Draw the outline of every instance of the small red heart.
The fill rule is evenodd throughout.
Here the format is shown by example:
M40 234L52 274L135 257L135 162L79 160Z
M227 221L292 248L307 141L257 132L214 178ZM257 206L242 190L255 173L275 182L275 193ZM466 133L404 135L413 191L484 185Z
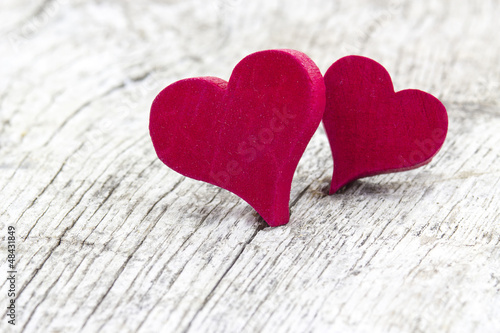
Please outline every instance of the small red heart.
M444 142L448 126L448 119L446 109L438 99L427 93L417 90L405 90L395 93L391 79L386 69L373 60L359 56L347 56L335 62L325 74L326 96L326 106L323 121L330 143L334 164L334 170L329 194L334 193L340 188L350 182L360 178L380 174L407 170L419 167L431 161Z
M305 54L291 50L268 50L252 54L243 59L234 69L229 82L214 77L192 78L179 81L167 87L157 96L152 105L150 117L150 133L157 155L167 166L188 177L213 184L233 192L252 206L270 226L284 225L289 221L289 203L292 178L300 158L321 120L325 106L325 92L324 81L318 68Z

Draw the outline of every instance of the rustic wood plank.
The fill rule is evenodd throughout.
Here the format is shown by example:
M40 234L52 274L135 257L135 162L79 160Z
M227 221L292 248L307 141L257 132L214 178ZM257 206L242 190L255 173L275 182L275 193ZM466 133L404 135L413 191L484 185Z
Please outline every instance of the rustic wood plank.
M500 131L500 43L498 39L500 7L497 1L412 2L392 1L291 1L280 3L260 0L247 3L239 0L201 1L18 1L8 0L0 4L0 53L3 61L0 70L0 224L3 238L9 225L17 227L17 327L6 322L7 282L1 282L2 332L156 332L160 331L199 332L403 331L496 332L500 331ZM227 79L234 65L247 54L263 48L295 48L308 54L323 71L345 54L361 54L375 59L390 71L396 89L419 88L442 98L450 114L450 133L441 153L426 167L405 173L384 175L358 181L334 196L326 196L333 162L323 128L318 129L299 165L292 188L290 224L269 229L247 204L228 192L180 176L157 160L147 130L150 103L158 91L169 83L188 76L213 75ZM6 253L6 242L2 240L1 253Z

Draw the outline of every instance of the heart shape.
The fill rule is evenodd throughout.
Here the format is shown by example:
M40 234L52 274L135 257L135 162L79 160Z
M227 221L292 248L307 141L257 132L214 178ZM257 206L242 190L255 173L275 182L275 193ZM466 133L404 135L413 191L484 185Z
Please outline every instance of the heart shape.
M150 118L150 133L157 155L167 166L188 177L210 183L231 191L243 199L255 209L271 227L286 224L289 219L289 203L292 178L300 158L321 120L325 106L325 90L323 77L314 62L301 52L290 50L268 50L252 54L244 58L234 69L228 83L220 78L208 77L185 79L172 84L161 91L152 104Z
M330 143L334 165L330 194L334 193L340 188L350 182L360 178L380 174L407 170L419 167L431 161L444 142L448 126L448 119L446 109L438 99L431 95L422 91L410 89L395 93L391 79L386 69L373 60L359 56L347 56L335 62L325 74L326 96L326 107L323 119L324 126Z

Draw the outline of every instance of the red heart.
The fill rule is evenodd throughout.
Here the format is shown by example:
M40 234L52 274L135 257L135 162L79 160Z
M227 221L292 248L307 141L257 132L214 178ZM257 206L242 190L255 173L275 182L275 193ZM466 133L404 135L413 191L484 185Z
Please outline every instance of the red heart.
M234 69L229 82L214 77L194 78L179 81L167 87L157 96L152 105L150 119L150 133L157 155L166 165L185 176L217 185L234 193L251 205L271 227L286 224L289 219L289 203L292 178L300 158L321 120L325 105L325 92L324 81L318 68L305 54L291 50L268 50L252 54L243 59Z
M391 79L384 67L370 59L358 56L347 56L334 63L325 74L326 96L326 106L323 121L330 143L334 164L334 169L330 191L330 195L346 184L359 178L385 173L408 170L421 166L431 161L444 142L448 126L447 110L438 99L427 93L417 90L405 90L395 93Z

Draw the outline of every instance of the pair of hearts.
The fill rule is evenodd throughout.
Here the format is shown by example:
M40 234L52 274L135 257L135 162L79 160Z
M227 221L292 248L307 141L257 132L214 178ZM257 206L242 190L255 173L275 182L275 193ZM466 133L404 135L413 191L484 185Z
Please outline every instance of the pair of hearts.
M159 159L172 169L188 177L210 183L235 193L253 207L270 226L280 226L289 222L289 201L293 174L308 143L322 120L331 146L334 165L330 194L352 181L362 177L416 168L429 162L442 146L447 132L448 122L446 110L442 103L430 94L417 90L405 90L395 93L389 74L381 65L370 59L358 56L347 56L334 63L323 77L314 62L303 53L292 50L267 50L248 55L234 68L229 82L213 77L190 78L173 83L160 92L152 104L149 129L153 144Z

